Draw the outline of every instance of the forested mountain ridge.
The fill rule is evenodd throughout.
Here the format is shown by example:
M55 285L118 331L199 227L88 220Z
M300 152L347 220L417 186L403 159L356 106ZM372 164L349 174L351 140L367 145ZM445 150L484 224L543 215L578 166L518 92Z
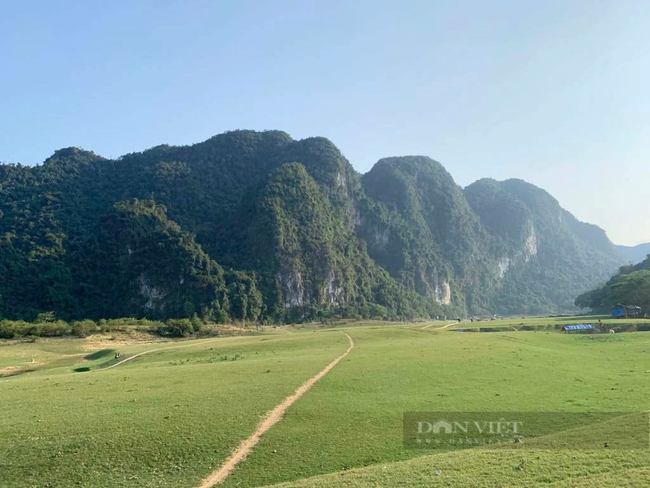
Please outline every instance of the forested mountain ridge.
M463 191L441 164L422 156L382 159L364 176L359 175L331 142L321 137L295 141L283 131L233 131L187 147L159 146L112 161L76 148L60 149L41 166L0 165L0 318L31 318L41 311L55 311L61 318L91 318L129 316L160 318L197 315L214 320L303 320L332 314L397 319L447 314L526 313L558 312L570 308L574 297L610 276L622 260L601 229L577 221L544 191L524 182L481 180Z

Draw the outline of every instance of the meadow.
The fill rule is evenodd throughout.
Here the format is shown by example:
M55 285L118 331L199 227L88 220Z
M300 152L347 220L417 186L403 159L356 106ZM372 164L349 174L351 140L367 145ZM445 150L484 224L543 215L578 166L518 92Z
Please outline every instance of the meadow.
M0 487L55 486L193 486L254 429L261 416L293 391L300 383L320 370L348 341L340 334L298 334L289 336L277 335L200 340L188 347L157 351L109 370L74 373L78 367L104 366L113 356L87 361L78 356L76 362L62 366L51 358L52 367L0 380L0 439ZM62 339L43 342L44 356L72 341L64 351L63 358L80 347L79 340ZM158 343L120 348L125 356L161 347ZM29 344L30 354L36 346Z
M354 339L355 349L288 410L284 418L263 436L249 457L236 467L222 486L252 487L279 484L286 487L375 486L612 486L644 486L650 475L649 450L501 450L471 449L440 453L403 447L402 422L403 412L449 411L546 412L633 412L650 410L650 334L641 331L616 334L566 334L551 330L523 330L478 334L454 332L445 322L412 324L361 322L326 327L316 325L265 330L262 335L120 346L123 359L145 351L153 351L110 369L100 370L117 362L112 353L84 354L82 339L54 339L0 346L1 367L38 361L41 369L0 380L0 439L0 486L195 486L222 462L241 440L249 436L265 413L347 349L346 332ZM585 318L563 318L568 324Z
M618 330L625 330L629 328L639 328L645 330L650 330L650 319L640 318L614 319L608 316L590 315L581 315L583 316L564 317L560 316L552 317L511 317L507 318L475 320L474 321L464 320L459 323L454 323L449 328L460 329L491 329L498 328L520 330L541 330L545 329L550 330L556 330L565 325L590 324L598 325L599 320L604 326Z

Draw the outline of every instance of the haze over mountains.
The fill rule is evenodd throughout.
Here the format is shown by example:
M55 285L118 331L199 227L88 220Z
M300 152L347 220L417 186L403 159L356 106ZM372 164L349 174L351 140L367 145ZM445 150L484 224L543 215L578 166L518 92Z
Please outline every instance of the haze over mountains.
M318 137L296 141L282 131L233 131L189 147L160 146L112 160L75 148L60 149L40 167L0 166L0 318L32 318L41 311L55 311L62 318L95 318L127 316L161 318L195 315L216 320L297 321L332 315L398 319L439 315L550 313L572 310L575 297L608 279L625 260L599 227L578 221L545 191L521 180L480 180L462 190L441 164L423 155L380 159L366 175L359 175L331 141Z
M632 262L634 264L640 263L642 261L650 254L650 243L644 243L634 246L628 246L618 245L617 247L620 253L622 254L626 261Z

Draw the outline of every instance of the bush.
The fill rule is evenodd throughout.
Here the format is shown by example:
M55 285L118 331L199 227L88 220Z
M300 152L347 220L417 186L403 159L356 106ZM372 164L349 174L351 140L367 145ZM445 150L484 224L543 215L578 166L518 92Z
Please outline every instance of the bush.
M11 339L17 337L17 332L19 328L18 324L21 322L6 320L2 320L0 323L0 338L5 339Z
M71 324L71 334L80 337L85 337L97 331L98 329L97 325L94 321L90 320L85 320L81 321L76 321Z
M186 337L190 335L194 332L194 326L191 320L187 319L169 319L166 323L158 326L154 330L158 335L169 337Z
M97 332L107 333L115 331L124 332L129 332L135 329L169 337L186 337L194 333L200 332L204 327L204 322L195 315L192 319L169 319L166 323L144 319L127 318L111 319L100 319L97 323L91 320L74 321L70 324L62 320L29 322L24 321L0 320L0 339L12 339L26 337L57 337L73 335L79 337L84 337Z
M103 333L117 331L124 332L128 332L135 329L149 332L153 331L155 332L158 327L162 327L164 324L159 321L154 321L147 319L140 319L125 317L126 318L104 319L100 319L98 323L99 328Z
M71 335L72 329L70 325L66 321L58 320L54 322L45 322L36 324L38 328L37 333L32 335L37 335L43 337L58 337L62 336Z
M55 314L52 310L48 312L43 312L38 314L36 320L38 322L54 322L55 320Z
M31 336L40 337L53 337L71 335L71 326L67 322L60 320L53 322L43 322L31 323L23 321L16 321L4 320L0 322L0 338L9 339Z
M202 320L200 319L195 315L194 316L191 320L193 328L193 332L195 333L199 333L203 328L204 324Z

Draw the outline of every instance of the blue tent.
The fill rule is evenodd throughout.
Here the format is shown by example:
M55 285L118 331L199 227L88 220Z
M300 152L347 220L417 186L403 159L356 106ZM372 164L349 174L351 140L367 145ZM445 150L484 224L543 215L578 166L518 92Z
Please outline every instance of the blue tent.
M621 305L617 305L613 307L612 308L612 312L611 314L612 318L624 318L626 315L626 311L625 306Z
M579 324L577 325L567 325L562 328L562 330L566 331L583 330L592 330L596 327L592 324Z

